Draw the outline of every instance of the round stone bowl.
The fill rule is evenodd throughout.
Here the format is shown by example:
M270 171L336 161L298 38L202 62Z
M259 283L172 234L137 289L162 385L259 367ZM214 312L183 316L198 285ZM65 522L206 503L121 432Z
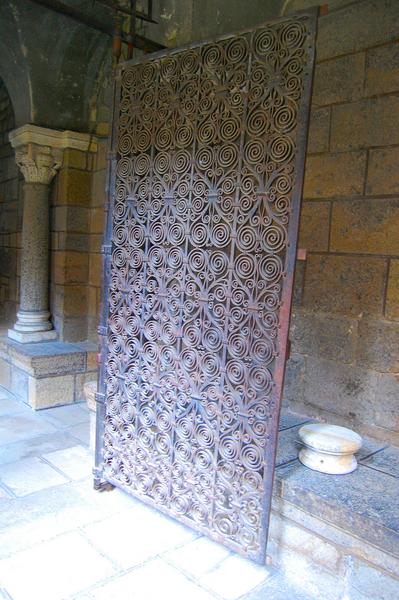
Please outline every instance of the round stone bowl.
M298 434L304 446L299 453L299 459L302 464L312 469L323 473L332 474L347 474L353 472L357 466L357 462L354 455L360 448L362 444L362 437L350 429L334 425L324 424L319 423L317 424L307 424L301 427Z

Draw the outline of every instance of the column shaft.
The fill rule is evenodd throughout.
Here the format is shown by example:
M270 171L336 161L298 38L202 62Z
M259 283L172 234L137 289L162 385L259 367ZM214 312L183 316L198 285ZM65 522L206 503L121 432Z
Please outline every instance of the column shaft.
M24 183L24 196L22 242L20 296L20 311L48 311L49 231L49 185L36 183ZM48 329L52 328L49 322Z

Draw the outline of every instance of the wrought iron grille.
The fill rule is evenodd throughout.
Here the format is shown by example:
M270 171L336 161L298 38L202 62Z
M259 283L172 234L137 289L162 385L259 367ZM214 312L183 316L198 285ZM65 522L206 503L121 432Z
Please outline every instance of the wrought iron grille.
M104 251L105 282L102 327L102 364L98 399L97 478L118 486L254 560L264 560L291 301L315 39L316 11L308 11L235 35L123 64L116 78L115 109L109 185L109 215Z

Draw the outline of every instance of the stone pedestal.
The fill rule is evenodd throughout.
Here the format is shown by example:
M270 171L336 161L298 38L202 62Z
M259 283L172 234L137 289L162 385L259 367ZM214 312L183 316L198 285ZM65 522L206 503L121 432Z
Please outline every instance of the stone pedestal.
M315 424L306 424L299 430L298 434L304 446L299 453L299 459L301 463L313 470L329 474L348 474L355 470L357 466L357 462L354 455L360 448L362 444L362 439L358 434L351 430L343 427L326 424L319 423Z
M7 332L10 338L21 343L39 342L57 339L57 335L50 320L49 301L49 201L50 185L62 162L63 149L70 148L87 150L89 143L89 135L67 131L56 131L30 125L26 125L10 133L10 141L15 150L17 163L25 179L22 237L20 296L20 305L15 326Z

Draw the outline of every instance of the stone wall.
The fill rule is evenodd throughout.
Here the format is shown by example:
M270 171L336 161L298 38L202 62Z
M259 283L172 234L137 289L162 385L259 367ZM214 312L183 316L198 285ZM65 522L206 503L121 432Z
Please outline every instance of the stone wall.
M306 265L299 264L291 333L293 354L289 365L285 399L293 409L358 428L382 439L399 442L399 75L399 3L395 0L367 0L351 3L342 0L330 3L329 15L320 17L317 47L317 63L315 73L299 245L309 250ZM307 2L295 1L286 10L304 7Z
M90 244L89 233L91 217L91 201L92 175L96 158L96 145L94 141L88 152L68 149L64 151L62 166L54 181L51 211L51 274L50 297L52 318L60 340L68 342L82 341L87 339L87 318L89 302L89 252Z
M0 318L2 322L12 323L15 317L19 290L18 254L20 246L20 240L22 207L19 198L19 176L18 169L15 163L14 153L8 140L8 132L14 128L14 115L11 102L4 84L0 78Z

